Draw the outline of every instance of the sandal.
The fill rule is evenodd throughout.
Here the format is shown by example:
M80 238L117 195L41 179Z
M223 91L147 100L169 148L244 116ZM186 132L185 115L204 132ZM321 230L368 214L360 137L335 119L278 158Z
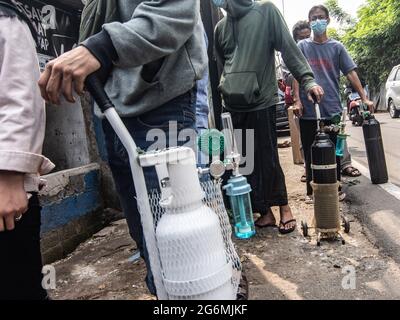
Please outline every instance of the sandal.
M282 143L280 143L278 144L278 148L287 148L291 147L291 143L290 141L286 141Z
M314 199L312 195L307 195L305 199L305 203L309 205L315 204L314 203Z
M351 166L347 168L342 170L342 175L350 177L357 177L361 176L361 174L359 170Z
M289 224L295 222L297 222L296 219L293 219L286 222L285 223L281 221L280 223L279 232L284 235L289 234L295 231L297 226L296 223L292 228L288 229L284 228Z

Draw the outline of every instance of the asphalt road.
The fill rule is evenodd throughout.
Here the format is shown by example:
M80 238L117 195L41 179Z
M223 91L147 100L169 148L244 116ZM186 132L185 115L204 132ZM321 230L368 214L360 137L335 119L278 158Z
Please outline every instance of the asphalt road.
M381 122L381 127L384 143L385 152L386 156L386 160L390 178L390 182L400 187L400 119L392 119L388 113L376 114L376 118ZM368 163L366 154L362 128L358 127L352 126L351 122L348 122L347 127L347 132L350 136L348 142L350 152L354 160L368 168Z

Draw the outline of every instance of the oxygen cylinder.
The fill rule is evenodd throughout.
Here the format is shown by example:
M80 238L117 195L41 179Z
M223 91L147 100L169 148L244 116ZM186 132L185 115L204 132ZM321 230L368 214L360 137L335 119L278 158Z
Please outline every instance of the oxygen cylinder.
M315 142L312 146L312 165L313 181L312 185L314 193L314 208L315 226L317 230L322 230L325 232L333 232L340 229L340 216L338 190L339 185L337 179L336 147L330 139L328 134L320 132L316 136Z
M373 184L383 184L388 182L388 173L386 164L385 155L381 131L380 123L373 115L369 115L365 120L363 124L363 130L366 148L371 180Z
M325 133L318 133L312 146L312 162L313 182L317 184L332 184L337 182L337 171L336 152L336 148L330 139L329 135Z
M183 152L187 152L187 158L179 156L179 160L172 163L167 163L170 189L170 196L162 201L161 206L165 211L158 224L156 231L156 235L164 277L164 284L170 300L234 300L236 295L232 282L233 273L231 263L227 262L222 232L217 214L202 202L205 196L200 184L196 166L195 155L193 151L189 152L181 148Z

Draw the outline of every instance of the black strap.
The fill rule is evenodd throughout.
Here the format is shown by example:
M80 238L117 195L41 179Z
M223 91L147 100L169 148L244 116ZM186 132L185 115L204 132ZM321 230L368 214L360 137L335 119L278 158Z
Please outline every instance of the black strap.
M36 44L38 44L37 41L37 32L36 28L29 18L27 17L25 13L19 10L15 5L8 1L2 0L4 1L0 1L0 6L1 6L7 9L11 10L16 13L17 16L22 20L27 23L28 26L32 34L32 36Z

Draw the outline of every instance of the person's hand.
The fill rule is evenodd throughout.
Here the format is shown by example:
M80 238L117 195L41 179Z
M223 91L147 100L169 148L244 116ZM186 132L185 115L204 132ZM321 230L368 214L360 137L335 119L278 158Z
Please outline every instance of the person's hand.
M367 106L369 111L372 113L374 113L374 103L368 99L364 99L363 101L362 99L362 103Z
M28 210L28 200L26 192L24 189L24 174L20 173L4 171L0 171L0 232L7 230L13 230L15 227L15 221L21 218L24 213Z
M299 118L301 118L303 114L303 110L304 108L301 102L302 101L298 101L294 103L293 108L294 114Z
M317 86L312 87L308 92L308 98L312 103L316 103L315 102L319 103L321 102L324 95L324 91L323 88L317 85ZM315 97L317 101L314 101L314 97Z
M46 67L39 80L39 85L42 97L47 101L59 105L60 103L60 97L62 93L67 101L72 103L76 102L73 96L73 89L80 95L83 94L84 86L84 82L87 76L100 69L101 65L99 61L91 54L89 50L82 46L80 46L72 50L49 62Z

